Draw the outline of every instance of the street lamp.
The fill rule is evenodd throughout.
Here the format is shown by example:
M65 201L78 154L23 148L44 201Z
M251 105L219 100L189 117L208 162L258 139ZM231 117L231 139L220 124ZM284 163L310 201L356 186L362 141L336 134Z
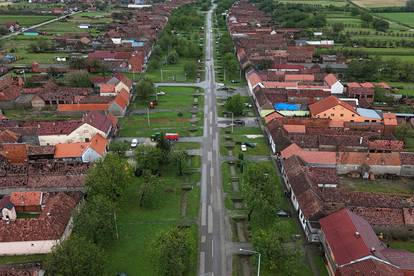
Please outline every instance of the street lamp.
M232 117L231 118L231 133L235 132L234 131L234 113L232 112L228 112L231 113Z
M239 250L243 252L246 252L254 254L258 254L258 263L257 276L260 276L260 270L261 254L259 252L251 250L248 250L240 248Z

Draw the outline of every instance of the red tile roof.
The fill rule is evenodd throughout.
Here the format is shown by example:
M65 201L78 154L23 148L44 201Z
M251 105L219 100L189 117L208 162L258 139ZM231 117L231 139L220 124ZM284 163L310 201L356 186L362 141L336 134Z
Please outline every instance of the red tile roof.
M100 130L105 133L108 133L112 127L112 124L111 120L107 114L106 116L103 112L97 111L90 111L82 117L82 121Z
M373 255L382 257L380 251L385 248L379 240L369 223L367 221L353 213L347 209L342 209L319 220L321 227L321 229L330 248L335 262L340 266L347 264L367 256Z
M109 104L105 103L101 104L59 104L57 108L57 111L62 112L78 112L97 111L107 111L109 106Z
M110 84L102 83L104 84L100 84L100 93L114 93L115 91L115 85L111 84Z
M388 264L374 259L367 259L361 261L344 266L338 268L335 275L338 276L402 276L405 274L396 267Z
M280 152L282 158L287 159L292 156L295 155L299 157L305 162L311 164L316 164L335 165L336 163L336 154L335 152L313 151L308 151L303 149L296 144L294 143L289 146Z
M390 166L401 166L400 153L396 152L386 153L376 153L354 152L340 152L338 159L338 164L345 164L349 165L354 164L358 165L365 164L369 165Z
M10 196L10 201L16 206L40 206L42 203L42 192L12 192Z
M398 123L397 119L396 114L387 112L389 113L383 113L383 117L384 125L387 126L397 126L398 124Z
M2 144L1 147L0 154L4 156L10 163L14 163L16 164L23 163L27 162L28 159L27 154L27 145L25 144Z
M312 74L288 74L286 75L285 76L285 80L286 82L293 81L313 81L315 80L315 76Z
M330 87L332 87L338 80L334 74L329 74L325 76L324 80L326 84Z
M65 230L71 216L72 212L80 198L79 195L73 197L64 193L59 193L47 201L44 209L38 218L22 218L8 223L5 221L0 221L0 242L36 241L37 240L56 240L61 238Z
M312 115L316 115L321 113L329 109L338 105L339 105L351 111L352 112L356 113L355 109L350 105L338 99L338 98L334 96L330 96L317 102L313 104L309 105L309 109Z
M290 125L284 124L283 127L288 133L306 133L306 129L305 125Z

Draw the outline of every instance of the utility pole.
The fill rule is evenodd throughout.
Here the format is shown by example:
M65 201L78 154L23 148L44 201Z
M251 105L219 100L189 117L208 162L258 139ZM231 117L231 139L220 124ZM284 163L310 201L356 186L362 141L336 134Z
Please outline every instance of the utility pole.
M149 108L147 108L147 119L148 127L150 127L150 119Z
M232 116L231 126L232 128L232 134L234 131L234 114L235 113L231 112Z

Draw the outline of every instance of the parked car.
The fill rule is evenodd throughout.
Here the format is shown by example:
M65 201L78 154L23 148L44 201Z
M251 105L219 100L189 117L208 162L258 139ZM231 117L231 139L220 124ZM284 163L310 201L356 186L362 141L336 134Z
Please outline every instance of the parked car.
M247 150L247 148L245 144L242 144L241 146L241 150L242 152L246 152Z
M239 83L241 81L237 80L231 80L231 83Z
M155 93L159 96L161 95L165 95L167 94L163 91L162 91Z
M240 119L236 119L233 121L234 125L243 126L245 125L245 122L242 120Z
M177 133L166 133L165 136L166 139L170 141L178 141L179 139L179 134Z
M131 144L131 148L136 148L138 144L138 139L134 138L133 140L132 138Z
M248 103L243 104L246 106L244 107L247 107L251 108L252 106L252 104Z
M246 146L251 148L255 148L256 144L254 143L249 142L245 142L242 144L246 145Z

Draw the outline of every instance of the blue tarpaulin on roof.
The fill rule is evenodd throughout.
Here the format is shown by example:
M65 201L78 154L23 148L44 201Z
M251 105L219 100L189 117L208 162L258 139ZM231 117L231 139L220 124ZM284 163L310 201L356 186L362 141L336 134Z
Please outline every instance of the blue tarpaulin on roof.
M274 109L277 110L293 111L297 111L300 110L300 106L299 104L283 103L278 103L274 104Z

